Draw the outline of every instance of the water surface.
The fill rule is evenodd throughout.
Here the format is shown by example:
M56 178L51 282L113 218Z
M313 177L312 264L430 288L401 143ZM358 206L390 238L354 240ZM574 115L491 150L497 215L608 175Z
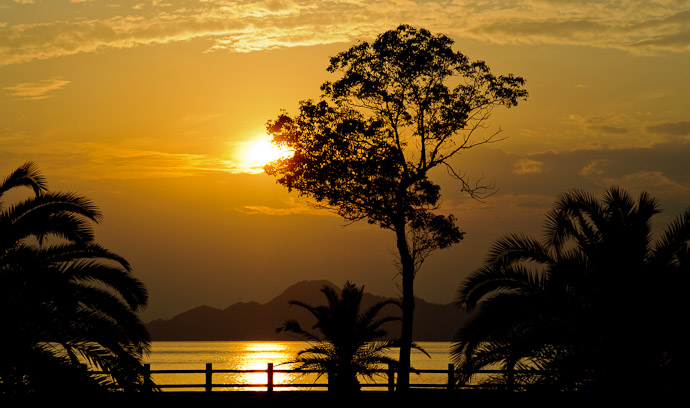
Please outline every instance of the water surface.
M285 363L294 359L298 351L306 347L306 343L298 341L272 342L264 341L153 341L150 356L145 359L145 363L149 363L152 371L161 370L204 370L207 363L211 363L214 370L220 369L239 370L266 370L269 362L273 364L276 370L293 368ZM429 369L446 370L449 360L450 342L422 342L418 344L431 356L430 358L417 351L413 351L411 358L413 367L417 369ZM213 373L213 384L226 384L227 388L213 388L217 390L244 389L232 386L238 384L266 384L267 376L265 372L250 372L246 373ZM153 374L153 380L158 384L203 384L205 380L205 373ZM294 373L274 373L274 384L301 384L326 383L326 377L319 378L314 374L305 375ZM411 374L411 383L446 383L447 374L425 374L419 375ZM378 377L373 380L377 383L386 384L387 378ZM391 350L390 355L397 358L397 350ZM287 387L276 387L276 390L296 389ZM246 389L259 390L266 390L261 387L252 387ZM372 381L360 377L360 382L364 383Z

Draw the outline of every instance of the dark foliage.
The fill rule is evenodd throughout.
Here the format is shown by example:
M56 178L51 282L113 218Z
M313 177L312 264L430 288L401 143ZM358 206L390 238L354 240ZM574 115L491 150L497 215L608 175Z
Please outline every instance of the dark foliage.
M563 390L628 390L657 389L679 385L688 361L687 344L688 336L683 328L687 313L682 291L687 287L690 270L690 210L686 210L666 230L654 245L651 238L651 218L659 212L657 201L643 192L636 201L622 189L610 188L600 200L583 191L573 191L563 194L547 217L543 240L516 234L505 236L494 244L485 265L466 280L459 292L458 304L472 312L471 318L458 332L452 353L458 368L474 372L481 368L500 366L510 374L492 380L526 386L535 385ZM509 373L514 369L533 370L537 373L554 370L554 375L521 377Z
M494 76L483 61L471 61L463 54L452 49L453 40L443 35L432 35L429 31L402 25L380 35L373 43L363 42L332 58L328 71L341 75L339 79L322 85L322 101L302 101L297 115L282 114L266 125L274 143L285 146L295 152L291 157L271 163L265 169L268 174L276 176L279 184L316 200L316 204L332 210L350 221L364 220L395 232L402 283L403 319L401 341L399 389L407 389L414 306L413 280L425 259L432 252L459 242L463 237L454 216L435 213L440 201L440 187L427 177L431 169L443 166L460 181L463 189L476 197L491 191L488 185L472 185L455 170L451 159L459 152L494 140L495 133L480 139L475 135L496 106L514 106L527 96L522 78L513 76Z
M309 347L299 352L296 359L288 363L297 364L298 369L326 371L329 376L329 389L337 391L350 391L359 390L358 375L370 378L385 364L396 362L383 352L397 343L385 339L387 332L380 327L387 322L400 319L396 317L377 317L386 305L397 303L390 300L378 302L365 310L361 310L363 287L359 288L347 281L340 295L331 286L324 286L321 291L327 299L327 306L315 306L292 300L291 304L304 308L317 319L313 327L317 332L312 332L302 328L299 322L290 320L276 330L293 333L309 343Z
M49 192L41 174L33 163L27 163L10 174L0 185L0 311L2 318L0 377L0 392L7 394L109 390L136 390L143 386L141 357L149 348L149 335L136 313L147 304L148 296L144 285L133 276L128 262L94 242L91 224L100 221L102 215L88 199L74 194ZM9 191L21 187L30 187L34 195L15 204L6 205L2 197ZM88 369L109 371L111 375L95 376L88 373Z

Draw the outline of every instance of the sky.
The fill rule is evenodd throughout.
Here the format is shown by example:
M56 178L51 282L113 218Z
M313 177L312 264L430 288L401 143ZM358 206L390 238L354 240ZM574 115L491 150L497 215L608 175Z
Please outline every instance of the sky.
M40 167L53 191L73 191L91 198L105 216L96 229L96 240L127 259L150 292L150 305L141 315L144 321L170 317L200 304L223 308L239 301L268 301L290 285L302 280L326 279L341 285L348 279L377 295L398 296L400 282L395 265L394 234L363 223L350 224L276 184L251 157L258 140L266 140L264 125L284 111L296 113L300 100L320 98L319 86L334 76L326 71L331 56L403 23L450 36L455 48L474 60L484 60L495 74L514 74L525 78L529 99L510 109L495 110L485 131L501 130L501 141L463 152L452 163L472 180L483 179L496 184L497 192L481 202L467 197L443 171L433 172L433 179L442 185L442 212L455 214L466 239L451 248L432 254L416 277L416 295L435 303L451 303L462 280L481 264L493 240L515 231L539 236L545 216L559 193L578 187L599 196L608 186L619 185L635 196L645 190L658 199L663 212L654 220L657 233L690 202L690 0L513 0L401 1L63 0L0 0L0 178L30 159Z

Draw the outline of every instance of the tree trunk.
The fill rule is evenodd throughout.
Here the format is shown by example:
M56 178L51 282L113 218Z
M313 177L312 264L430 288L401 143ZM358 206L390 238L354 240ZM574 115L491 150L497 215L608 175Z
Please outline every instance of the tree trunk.
M396 239L401 263L402 285L402 325L400 339L400 350L398 370L397 391L405 391L409 389L410 360L414 311L415 307L414 292L414 260L411 256L405 232L405 225L403 221L402 226L396 225Z

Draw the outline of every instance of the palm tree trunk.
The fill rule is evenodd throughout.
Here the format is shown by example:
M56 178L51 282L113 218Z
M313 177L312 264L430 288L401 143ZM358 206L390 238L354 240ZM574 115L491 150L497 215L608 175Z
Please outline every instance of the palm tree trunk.
M403 221L402 226L396 226L396 240L400 258L402 273L402 325L400 339L400 350L398 370L397 391L405 391L409 389L410 357L412 341L413 318L415 306L414 295L414 260L410 253L405 232L405 226Z

